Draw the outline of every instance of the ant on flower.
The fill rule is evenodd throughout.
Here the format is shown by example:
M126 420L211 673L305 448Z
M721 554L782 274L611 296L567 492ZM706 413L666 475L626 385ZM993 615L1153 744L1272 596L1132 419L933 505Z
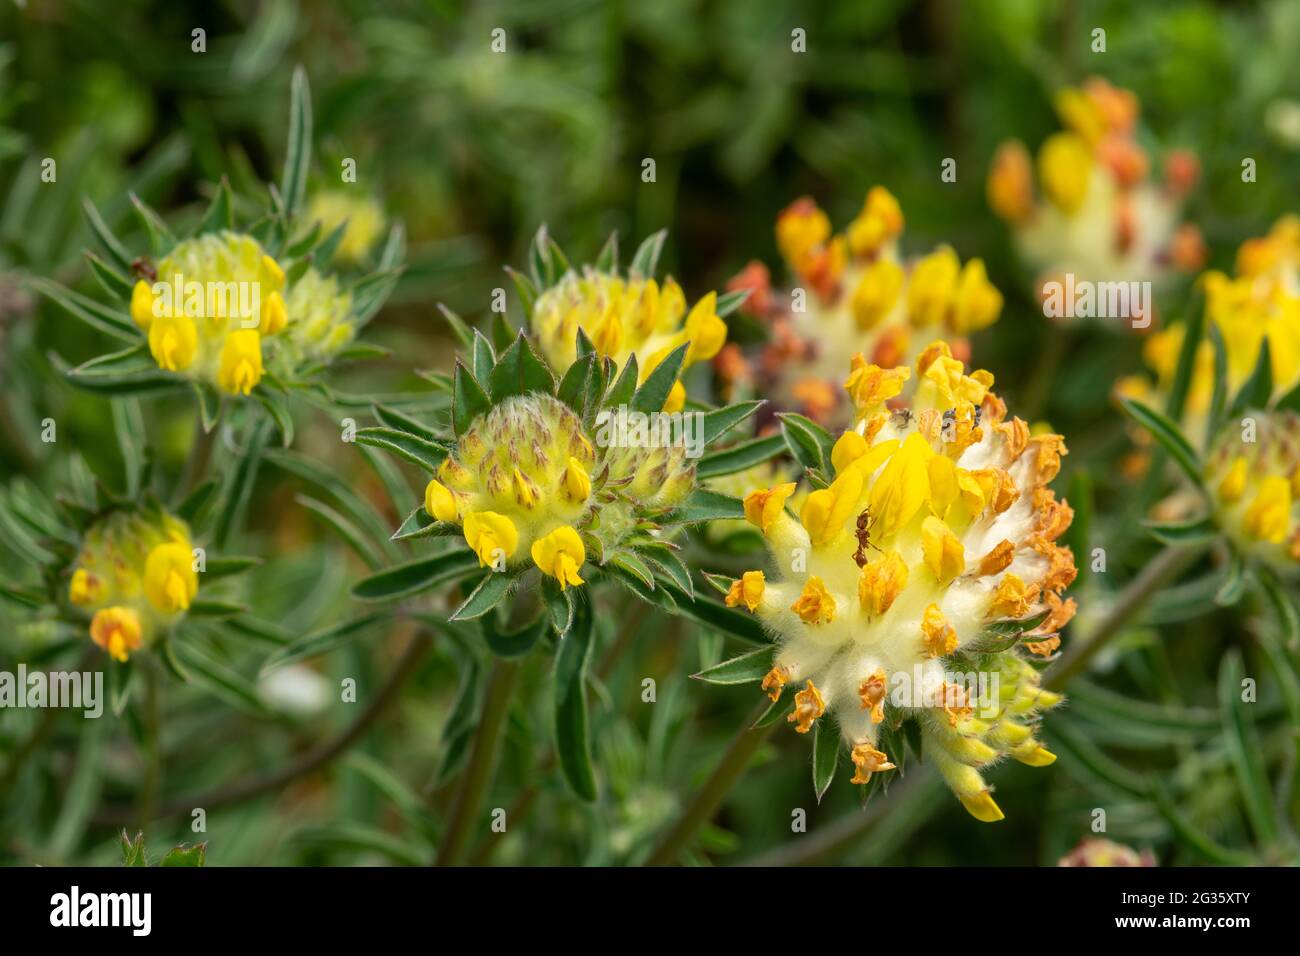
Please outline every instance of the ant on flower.
M881 551L879 547L870 540L870 533L875 521L868 506L857 516L855 535L857 539L858 546L853 556L855 562L860 569L867 564L866 548L870 548Z

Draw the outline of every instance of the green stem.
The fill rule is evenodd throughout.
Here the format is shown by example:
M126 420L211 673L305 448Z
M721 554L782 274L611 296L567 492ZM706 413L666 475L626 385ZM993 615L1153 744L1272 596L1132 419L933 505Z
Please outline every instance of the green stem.
M768 709L770 703L765 699L737 732L717 766L646 861L646 866L664 866L673 864L700 827L707 822L750 764L754 755L780 721L774 721L763 727L753 726Z
M145 685L144 702L144 734L147 751L145 755L145 775L139 791L138 808L138 829L144 830L156 812L162 772L161 719L161 695L158 670L152 666L144 666Z
M519 662L497 658L488 681L483 709L474 740L472 752L453 806L451 822L441 840L434 864L438 866L457 866L466 848L484 796L491 780L501 736L519 672Z
M1169 546L1157 555L1119 593L1105 615L1085 636L1071 641L1069 648L1046 673L1045 687L1058 691L1084 669L1097 653L1124 629L1157 591L1177 578L1204 553L1205 544Z

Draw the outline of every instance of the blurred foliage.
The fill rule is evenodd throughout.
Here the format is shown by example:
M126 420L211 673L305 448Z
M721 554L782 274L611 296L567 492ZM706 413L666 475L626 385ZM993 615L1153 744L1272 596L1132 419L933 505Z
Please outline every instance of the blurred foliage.
M1228 266L1237 244L1295 208L1300 159L1300 3L1191 0L879 0L875 2L532 0L340 0L334 3L33 0L0 8L0 479L23 475L44 488L63 475L54 451L70 443L113 485L124 467L106 404L68 388L49 366L52 348L74 362L105 350L102 340L19 287L23 274L50 275L93 291L79 252L90 244L80 199L90 197L112 227L132 236L127 191L178 215L198 215L223 174L247 198L279 174L291 67L303 62L313 82L319 185L332 184L343 159L356 159L360 187L406 224L409 268L371 334L396 356L353 373L341 385L352 393L394 392L417 381L410 369L450 367L452 341L433 303L478 319L542 221L578 261L593 258L611 229L630 239L669 226L664 262L694 297L758 258L779 270L771 229L779 209L806 192L844 223L873 183L887 184L907 212L906 249L950 242L962 256L982 255L1008 300L1000 322L973 343L1012 407L1051 421L1071 445L1061 482L1078 508L1086 468L1093 502L1080 543L1106 543L1109 580L1128 581L1156 551L1135 520L1148 502L1116 465L1130 447L1109 400L1115 377L1141 368L1136 339L1097 326L1063 332L1044 323L1002 226L984 204L983 177L996 144L1012 135L1034 144L1055 128L1051 92L1095 72L1139 94L1147 136L1198 153L1204 173L1187 215L1206 232L1213 266ZM1049 773L1005 766L997 776L1006 822L984 828L921 780L870 805L889 819L826 857L844 863L1051 863L1090 832L1093 807L1107 807L1109 838L1154 850L1161 863L1205 862L1206 836L1237 860L1270 858L1269 831L1250 819L1233 760L1234 721L1219 691L1220 667L1266 674L1250 732L1292 826L1295 795L1294 653L1257 637L1270 618L1213 604L1218 569L1204 563L1123 634L1056 723L1061 760ZM542 660L527 662L489 806L511 807L510 828L491 858L514 863L611 863L635 859L696 787L753 704L751 692L703 687L685 676L726 656L720 637L654 613L629 624L620 607L602 615L594 688L603 797L595 806L575 802L551 764ZM422 806L449 806L448 770L464 757L465 711L479 695L486 649L440 638L391 712L341 759L274 792L212 808L204 835L176 816L145 829L151 847L203 841L214 864L424 862L436 837ZM0 713L0 758L40 730L39 763L0 798L0 861L117 863L122 821L105 814L141 774L140 726ZM249 602L294 637L351 617L346 588L366 567L292 501L299 486L280 469L263 469L239 551L267 555ZM188 795L284 764L349 721L349 706L301 714L241 712L191 687L166 700L164 791ZM789 808L807 808L810 834L857 809L853 787L834 787L819 806L811 795L806 742L778 731L699 842L698 858L730 863L791 842ZM397 639L373 633L299 671L302 683L332 697L344 676L374 688L396 655ZM301 424L297 444L381 510L388 496L357 454L339 455L335 423L319 416ZM146 401L158 467L179 472L188 450L192 411ZM0 663L42 635L19 634L0 604ZM1190 284L1158 307L1167 321L1201 307ZM1096 579L1078 588L1082 622L1107 593ZM1070 356L1064 373L1040 380L1051 352ZM57 446L38 440L44 417L60 423ZM44 157L58 160L57 186L39 181ZM1242 157L1258 161L1258 183L1241 183ZM1161 777L1160 800L1127 767ZM943 158L957 159L957 182L938 182ZM639 702L644 677L658 681L657 703ZM17 573L19 559L0 546L0 573ZM1106 53L1089 52L1093 28L1106 29ZM793 28L806 30L808 53L791 52ZM193 29L206 30L207 52L191 52ZM507 53L490 50L495 28L506 30ZM643 159L655 159L656 182L641 181Z

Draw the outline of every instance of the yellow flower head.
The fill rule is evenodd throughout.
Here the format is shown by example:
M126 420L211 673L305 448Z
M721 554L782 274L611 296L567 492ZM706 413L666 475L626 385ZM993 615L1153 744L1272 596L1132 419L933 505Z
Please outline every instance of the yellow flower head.
M186 525L158 508L112 510L86 530L78 555L70 569L69 600L81 613L91 615L91 638L116 659L125 660L128 653L150 642L155 634L174 625L193 603L199 586L194 553Z
M835 386L843 380L843 358L862 353L864 363L889 372L901 368L903 376L922 350L939 338L967 336L997 321L1003 301L979 259L963 263L947 245L914 259L904 259L897 244L905 223L898 201L883 186L870 189L862 211L841 236L830 236L829 220L810 198L801 199L782 212L777 225L777 242L798 285L788 294L789 311L776 310L772 334L759 363L761 391L784 407L798 409L822 423L845 423L849 410ZM869 380L858 374L848 390L854 401L863 401L862 392L874 389L895 389L881 401L901 390L902 380L890 377Z
M1062 285L1075 290L1101 283L1143 281L1165 285L1176 270L1191 272L1201 267L1205 257L1204 243L1195 227L1179 222L1181 205L1196 178L1196 161L1189 153L1174 150L1166 156L1164 183L1149 180L1149 156L1136 137L1138 105L1133 94L1094 77L1079 88L1061 89L1054 101L1064 129L1050 135L1037 150L1037 177L1040 194L1035 194L1035 169L1028 150L1018 140L1001 144L993 158L986 183L986 196L991 209L1012 226L1018 253L1038 274L1040 294L1050 301ZM1150 324L1151 314L1131 307L1128 315L1100 315L1094 306L1070 301L1068 310L1044 303L1044 314L1062 322L1093 317L1116 323L1126 319L1139 328Z
M1227 422L1207 458L1207 486L1211 493L1216 523L1245 555L1266 563L1289 578L1300 574L1300 417L1292 412L1246 410L1239 421Z
M1031 435L1024 421L1009 419L987 372L968 373L943 342L920 357L909 394L907 375L895 377L886 391L865 381L884 372L854 363L865 399L857 426L838 439L831 454L836 473L827 486L808 493L797 520L780 506L793 489L755 491L745 500L747 518L763 532L780 576L745 577L731 586L726 603L748 608L779 636L779 649L763 689L778 697L787 683L799 688L789 720L804 733L825 713L832 713L853 755L856 783L893 766L877 746L881 727L889 717L918 719L927 751L965 806L980 820L1001 818L979 770L1005 754L1034 767L1051 761L1032 734L1036 714L1060 701L1040 688L1037 672L1017 649L978 653L1000 682L1001 690L979 700L944 669L954 653L978 651L991 621L1020 620L1028 651L1050 654L1076 606L1059 595L1075 578L1073 555L1057 542L1071 522L1072 510L1048 488L1066 451L1059 435ZM885 399L906 406L886 410Z
M337 280L308 267L291 285L281 265L250 235L228 231L206 234L180 242L156 263L154 281L138 280L131 292L130 313L136 324L147 333L149 350L159 368L214 385L231 394L247 395L259 384L265 364L274 356L278 367L294 368L329 359L350 342L355 332L352 294L340 289Z
M1280 398L1300 383L1300 216L1283 216L1266 236L1246 240L1238 250L1236 275L1231 277L1214 269L1203 274L1198 281L1205 297L1205 319L1217 328L1224 344L1227 394L1236 395L1258 364L1264 339L1268 341L1273 388L1272 399ZM1149 336L1143 347L1143 358L1153 377L1125 379L1118 388L1119 395L1136 398L1152 406L1162 406L1172 390L1185 335L1185 324L1176 323ZM1198 439L1205 435L1206 420L1212 401L1214 386L1214 349L1208 335L1198 345L1181 422L1184 432Z
M694 465L681 442L648 446L624 443L600 424L590 430L567 405L542 392L507 397L469 423L425 490L424 512L438 521L460 523L467 543L485 566L514 567L527 559L565 586L584 583L577 573L587 555L586 534L610 551L637 530L638 523L680 504L695 486Z
M637 358L639 379L643 382L659 364L681 345L688 345L683 367L714 358L722 348L727 336L726 324L717 313L717 293L709 292L689 309L682 288L670 277L661 284L653 278L632 275L626 277L588 267L581 272L569 271L538 297L530 318L543 356L553 369L567 369L576 358L579 330L585 334L600 355L610 357L621 369L632 356ZM678 411L684 403L685 393L679 382L663 410Z

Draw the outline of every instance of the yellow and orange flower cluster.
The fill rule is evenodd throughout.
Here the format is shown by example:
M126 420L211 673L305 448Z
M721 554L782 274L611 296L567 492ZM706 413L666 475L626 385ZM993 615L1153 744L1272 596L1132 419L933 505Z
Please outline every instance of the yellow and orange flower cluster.
M596 446L577 415L566 405L549 395L537 393L507 398L470 424L425 490L425 510L435 520L460 524L466 542L484 565L501 571L529 560L563 588L584 583L580 574L590 543L602 553L617 546L647 516L679 504L694 487L695 468L682 443L650 447Z
M1300 380L1300 217L1289 215L1280 219L1266 236L1250 239L1238 249L1234 277L1213 269L1203 274L1199 281L1205 295L1205 318L1219 330L1225 347L1227 395L1235 395L1256 367L1264 338L1269 342L1274 399L1290 391ZM1163 404L1173 386L1186 328L1181 323L1152 334L1144 344L1143 357L1156 378L1130 377L1119 382L1118 393L1154 405ZM1199 344L1181 420L1185 431L1200 443L1214 390L1214 350L1208 336Z
M90 637L116 660L125 662L131 653L149 644L159 632L172 627L192 605L198 590L197 565L187 526L177 518L157 509L113 511L88 528L80 551L69 572L68 599L73 606L91 617Z
M1040 686L1037 672L1016 648L985 653L980 643L992 621L1025 621L1027 651L1049 656L1059 644L1058 633L1074 615L1075 603L1060 596L1077 575L1071 551L1057 542L1072 521L1072 509L1049 489L1066 451L1061 435L1031 435L1026 422L1008 416L987 372L968 373L941 341L927 348L914 367L884 369L856 356L847 384L857 423L836 440L831 454L835 475L829 485L807 494L797 519L785 509L795 483L753 491L743 500L747 519L764 534L778 577L750 570L733 584L726 603L753 611L779 638L780 648L763 686L776 701L787 685L796 689L789 721L802 733L830 711L852 751L857 783L893 766L878 746L882 724L914 716L920 722L928 754L967 809L981 821L1002 818L979 771L1005 755L1037 767L1054 759L1033 734L1037 715L1060 700ZM956 660L977 660L995 690L978 702L946 669ZM906 405L889 409L905 390L911 390Z
M587 267L583 272L568 271L554 286L542 292L533 307L531 323L544 357L552 369L566 370L576 358L578 330L586 334L600 355L610 357L620 368L635 354L641 382L674 350L689 342L683 367L714 358L725 343L728 328L717 312L717 293L711 291L688 309L682 288L670 277L661 284L653 278L634 276L625 277ZM678 381L668 397L663 411L678 411L685 405L685 389Z
M1007 141L997 150L985 186L990 207L1013 227L1018 250L1043 281L1060 280L1068 274L1078 281L1165 281L1172 267L1190 272L1204 265L1204 242L1194 226L1179 223L1181 204L1199 174L1195 159L1184 151L1173 151L1166 158L1164 184L1153 184L1149 177L1150 158L1136 140L1139 106L1136 96L1099 78L1091 78L1080 88L1063 88L1054 103L1064 128L1041 143L1037 158L1037 180L1043 197L1036 196L1034 162L1020 141Z
M797 408L820 422L845 422L847 409L837 385L845 356L863 352L878 366L891 367L912 363L928 345L939 339L953 339L964 352L963 337L996 322L1004 302L1001 293L990 283L982 260L972 258L963 265L955 251L945 245L920 258L904 261L897 246L905 223L899 203L887 189L878 185L869 191L861 211L842 234L832 235L830 218L810 198L801 198L781 213L776 226L777 245L799 284L779 309L774 296L761 286L751 296L754 310L769 302L771 337L760 359L761 392L786 408ZM742 286L765 282L751 267Z

